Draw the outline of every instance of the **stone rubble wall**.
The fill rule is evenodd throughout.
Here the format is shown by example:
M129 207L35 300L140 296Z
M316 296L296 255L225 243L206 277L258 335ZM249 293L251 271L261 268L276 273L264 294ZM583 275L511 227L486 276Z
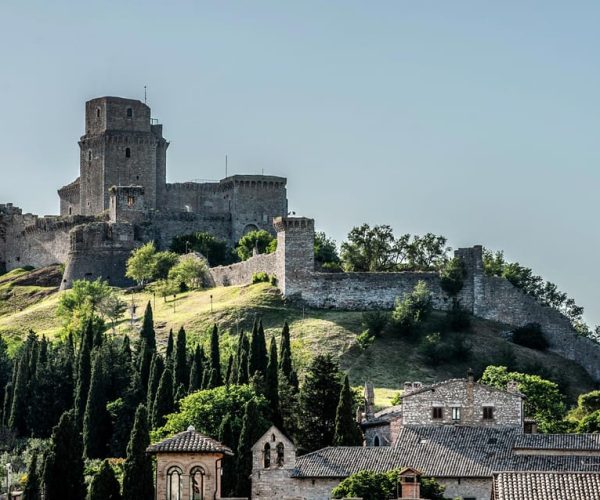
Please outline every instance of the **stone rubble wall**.
M237 263L227 266L220 266L211 268L210 271L215 286L219 286L242 285L252 283L252 278L255 273L264 272L270 275L274 275L276 256L273 252L273 254L261 254L254 256L243 262Z

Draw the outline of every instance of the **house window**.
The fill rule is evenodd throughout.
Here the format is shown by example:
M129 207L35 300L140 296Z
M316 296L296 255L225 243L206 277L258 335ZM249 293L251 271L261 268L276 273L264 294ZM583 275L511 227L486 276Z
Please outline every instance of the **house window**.
M376 447L380 446L380 443L379 436L375 436L374 440L373 441L373 446L377 446Z
M483 409L483 419L486 420L493 420L494 418L494 408L490 406L484 406Z
M453 407L452 410L452 420L456 421L460 421L461 417L461 408L459 407Z
M203 469L198 466L191 469L190 476L190 484L191 500L204 500L204 478L205 474Z
M167 473L167 500L181 500L182 484L182 470L178 467L171 467Z
M131 156L131 152L130 148L126 148L125 152L125 156L126 158L130 158Z
M132 108L127 108L127 117L130 118L133 116L133 112Z
M278 443L276 448L277 456L277 466L281 468L284 464L284 447L283 443Z
M269 468L271 464L270 449L270 444L266 442L263 448L263 467L265 468Z
M441 407L433 407L432 410L432 418L436 420L440 420L443 419L443 408Z
M127 204L131 209L135 203L135 197L130 195L130 196L127 197Z

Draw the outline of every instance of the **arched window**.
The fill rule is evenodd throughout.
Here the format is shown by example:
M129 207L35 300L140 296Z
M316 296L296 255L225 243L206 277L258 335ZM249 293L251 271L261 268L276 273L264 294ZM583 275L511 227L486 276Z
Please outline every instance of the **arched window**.
M271 464L271 458L270 456L271 448L269 443L265 443L263 450L263 464L264 468L269 468Z
M126 148L125 150L125 154L126 158L130 158L131 156L131 152L130 148Z
M101 116L101 112L100 108L97 108L96 110L96 114L98 118Z
M133 112L132 108L127 108L127 117L130 118L133 116Z
M373 441L373 446L380 446L380 443L379 436L375 436L374 440Z
M175 466L170 468L167 473L167 500L181 500L182 486L182 476L183 472L180 468Z
M204 480L205 472L201 467L197 466L191 469L190 474L190 486L191 500L204 500Z
M277 466L281 468L284 464L284 446L282 442L278 443L276 447L277 455Z

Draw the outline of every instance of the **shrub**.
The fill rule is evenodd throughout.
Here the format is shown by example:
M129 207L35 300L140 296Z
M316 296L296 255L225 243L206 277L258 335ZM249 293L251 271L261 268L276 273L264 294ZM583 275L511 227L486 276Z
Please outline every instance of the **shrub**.
M461 306L459 300L453 298L452 307L447 315L449 329L454 332L469 329L471 325L471 318L469 312Z
M361 319L361 324L372 336L377 337L381 334L387 325L389 321L389 316L387 312L381 311L369 311L363 313Z
M512 338L514 343L537 350L546 350L549 345L541 329L541 325L538 323L529 323L514 330Z
M467 340L465 335L457 333L451 335L447 338L443 338L441 334L436 332L425 336L421 342L419 349L422 354L429 359L432 363L439 364L458 361L464 361L470 356L471 350L471 345Z
M240 239L236 248L236 252L241 261L246 260L252 256L255 248L256 248L259 254L266 253L273 253L276 249L276 241L271 234L264 230L256 230L247 233Z
M357 342L361 349L365 350L372 345L375 339L375 337L367 330L366 330L357 336Z
M394 310L392 313L392 323L396 330L400 333L407 336L413 334L417 326L429 316L432 308L431 299L431 295L425 282L419 281L411 292L407 294L401 299L397 298Z
M201 288L207 280L208 274L208 267L205 259L197 254L187 254L180 257L178 262L169 272L168 279L178 284L182 290L192 288Z
M265 272L257 272L252 275L252 283L254 284L264 282L269 282L269 275Z
M449 295L453 297L457 295L463 288L466 271L463 261L459 257L454 257L445 264L440 274L440 284L442 289Z
M437 364L447 360L447 353L442 343L440 332L436 332L426 335L423 339L419 347L420 352L433 363Z

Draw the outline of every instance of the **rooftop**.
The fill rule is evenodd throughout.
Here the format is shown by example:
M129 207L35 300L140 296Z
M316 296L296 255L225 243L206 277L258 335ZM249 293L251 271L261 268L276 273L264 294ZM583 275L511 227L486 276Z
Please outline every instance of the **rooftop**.
M149 453L184 453L188 452L197 453L222 453L228 455L233 455L232 450L221 443L209 437L202 435L191 426L185 431L177 434L160 442L149 446L146 451Z
M538 500L600 500L600 473L562 472L503 472L494 475L494 500L513 500L517 499Z

